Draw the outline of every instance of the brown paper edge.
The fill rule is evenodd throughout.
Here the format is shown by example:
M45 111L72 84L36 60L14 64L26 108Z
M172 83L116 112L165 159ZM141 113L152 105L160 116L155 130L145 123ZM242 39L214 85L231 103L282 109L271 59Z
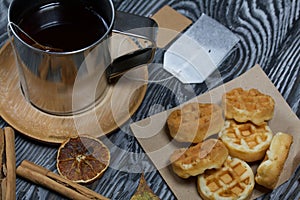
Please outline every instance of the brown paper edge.
M166 5L163 7L154 14L151 18L155 20L157 22L158 26L157 39L156 43L157 47L162 48L163 48L169 44L172 40L176 38L176 36L184 30L190 25L192 24L192 21L188 18L179 13L168 5Z

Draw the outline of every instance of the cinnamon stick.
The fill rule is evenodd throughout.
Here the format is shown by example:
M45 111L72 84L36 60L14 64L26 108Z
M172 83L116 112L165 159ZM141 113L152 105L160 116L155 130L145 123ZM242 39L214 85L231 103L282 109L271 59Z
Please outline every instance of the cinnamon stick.
M0 129L0 150L1 160L0 158L1 164L0 170L1 176L0 174L1 188L1 199L6 200L15 199L16 197L16 167L15 146L15 140L14 131L11 127L7 127L3 129L5 130Z
M6 199L6 192L7 178L3 178L5 179L2 179L1 186L1 191L2 195L1 193L1 199L4 200Z
M5 177L3 173L3 166L5 161L3 160L4 156L5 143L4 142L4 133L2 129L0 129L0 199L5 199L6 182L4 178L5 178Z
M3 178L2 169L4 163L3 158L4 155L3 155L5 147L4 138L4 134L2 129L0 129L0 179L1 179Z
M87 199L92 199L107 200L109 199L83 186L64 178L57 174L52 172L49 170L26 160L25 159L17 169L17 174L22 177L35 183L47 188L55 191L62 195L63 195L71 199L76 199L80 200Z

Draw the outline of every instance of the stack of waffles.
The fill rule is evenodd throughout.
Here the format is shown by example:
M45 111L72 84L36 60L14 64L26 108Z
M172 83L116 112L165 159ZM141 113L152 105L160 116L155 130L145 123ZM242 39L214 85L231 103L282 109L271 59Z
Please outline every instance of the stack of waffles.
M191 109L191 107L197 108L195 103L191 106L184 106L181 111L174 111L171 113L167 123L172 137L176 140L179 133L179 142L189 142L196 143L188 148L184 148L174 151L170 158L173 171L179 176L183 178L187 178L191 176L197 176L197 188L200 195L203 199L249 199L256 183L270 189L275 189L280 174L288 155L293 138L290 134L280 132L274 135L268 125L268 121L272 119L274 112L275 102L271 96L262 93L256 89L245 90L241 88L236 88L222 95L222 106L224 112L225 120L219 120L219 111L217 105L211 105L211 111L200 111L201 104L198 109ZM201 135L202 141L191 139L191 135L199 138L199 126L213 127L205 129L213 131ZM255 173L250 167L249 164L255 162L261 162ZM204 139L214 134L218 134L218 139ZM178 120L176 125L177 129L173 129L175 120ZM180 126L186 127L182 133ZM178 118L174 117L175 112L177 113ZM203 120L200 116L207 117ZM192 126L198 123L198 127ZM186 141L182 138L190 138ZM213 119L217 116L217 120Z

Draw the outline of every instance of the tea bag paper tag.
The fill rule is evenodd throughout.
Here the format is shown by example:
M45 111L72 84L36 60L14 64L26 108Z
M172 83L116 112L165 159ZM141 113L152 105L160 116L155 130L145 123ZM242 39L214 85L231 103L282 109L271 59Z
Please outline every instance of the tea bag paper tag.
M224 26L215 20L202 13L200 18L183 34L171 45L164 55L164 61L163 65L165 69L177 78L183 83L202 83L210 74L214 72L239 40L237 36Z
M160 48L165 48L175 37L189 26L192 24L192 20L191 20L178 12L166 4L164 7L163 7L150 18L154 19L157 23L159 28L158 28L156 45Z

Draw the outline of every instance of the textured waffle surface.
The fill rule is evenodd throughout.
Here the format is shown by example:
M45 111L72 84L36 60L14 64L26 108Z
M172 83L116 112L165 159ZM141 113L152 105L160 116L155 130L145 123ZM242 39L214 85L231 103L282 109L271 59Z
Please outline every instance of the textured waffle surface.
M208 139L203 142L185 149L185 148L178 149L174 151L170 158L172 165L173 171L179 176L183 178L187 178L191 176L196 176L202 173L207 169L220 168L227 158L228 156L228 151L224 144L220 140L214 139Z
M220 131L224 123L221 107L215 104L203 103L189 103L184 106L180 109L174 110L169 116L167 120L168 127L170 132L170 135L177 140L181 142L188 142L197 143L202 142L204 138L216 133Z
M253 190L254 186L254 176L252 170L247 163L237 158L233 158L229 156L223 165L222 168L214 170L209 170L204 173L198 177L197 184L198 190L202 198L207 199L229 200L230 199L247 199L251 194Z
M224 127L219 134L219 136L222 141L228 149L231 156L237 157L247 162L251 162L263 159L266 151L269 147L273 136L272 132L268 125L264 121L264 123L260 125L256 125L250 122L243 123L239 123L233 120L226 120Z
M256 89L244 90L241 88L236 88L224 94L222 100L222 104L224 108L225 112L225 117L228 119L234 119L239 122L245 122L250 121L255 124L259 125L269 120L273 117L275 103L272 97L268 95L262 93Z

